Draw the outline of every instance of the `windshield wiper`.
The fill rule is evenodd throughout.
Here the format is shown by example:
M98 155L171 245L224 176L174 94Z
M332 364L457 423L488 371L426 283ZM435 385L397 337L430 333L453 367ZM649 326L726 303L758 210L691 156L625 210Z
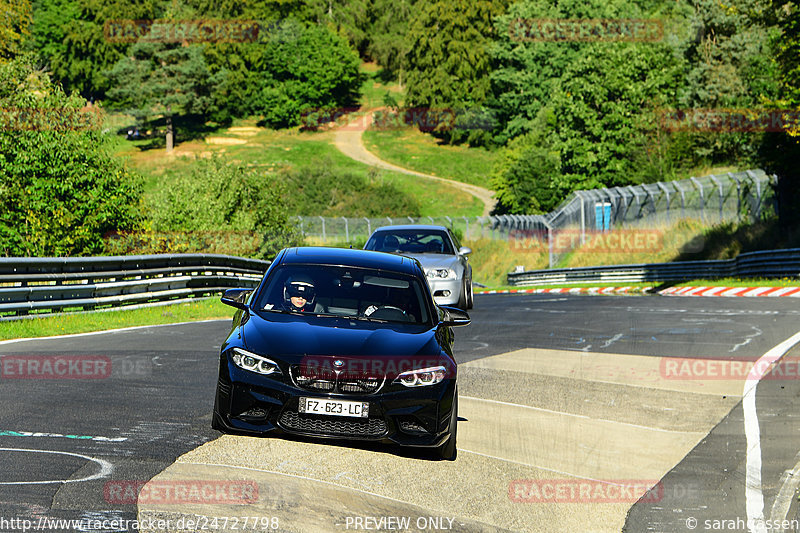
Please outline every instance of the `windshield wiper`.
M345 319L354 320L359 320L375 322L384 323L389 322L384 319L373 318L368 316L352 316L334 315Z

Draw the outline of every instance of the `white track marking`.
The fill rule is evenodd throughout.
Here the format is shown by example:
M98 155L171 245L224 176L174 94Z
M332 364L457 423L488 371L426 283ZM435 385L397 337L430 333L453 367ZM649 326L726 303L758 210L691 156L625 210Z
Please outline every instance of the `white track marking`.
M141 329L159 327L193 324L221 321L230 321L229 317L222 319L213 319L172 323L168 324L164 324L137 326L90 332L53 336L26 338L12 339L0 341L0 345L29 341L59 339L89 336L112 333L130 331Z
M746 336L744 341L736 345L728 352L731 353L736 351L740 348L750 343L755 338L763 334L763 331L759 328L755 326L750 327L755 330L755 333Z
M621 333L619 333L615 335L610 339L604 342L601 348L606 348L608 347L615 342L623 338L625 336Z
M566 476L573 477L573 478L596 482L604 484L624 487L626 485L609 480L598 479L556 469L554 469L514 460L495 456L488 454L465 449L459 447L457 451L461 452L468 453L484 457L499 461L515 464Z
M74 483L88 481L105 478L110 476L113 470L112 464L102 459L98 459L75 453L59 451L32 449L10 448L0 448L0 452L4 451L9 452L23 452L65 455L80 458L98 464L101 468L100 472L93 475L77 479L30 481L0 482L0 485L24 485L45 484L68 483Z
M702 434L702 432L690 431L671 430L652 427L612 420L592 417L584 415L569 413L531 406L475 397L459 395L459 398L467 400L492 403L502 405L527 409L552 414L583 419L609 423L647 430L666 433L685 434Z
M781 488L772 506L770 517L774 524L779 524L788 518L788 514L795 492L800 484L800 453L794 458L797 462L792 470L785 471L782 477L782 483ZM781 527L779 528L773 528L773 533L782 533L786 530Z
M769 370L772 365L779 360L793 347L800 342L800 331L794 335L771 349L758 359L745 382L742 401L744 414L744 422L746 441L746 469L745 486L747 525L750 532L755 533L767 533L764 515L764 501L761 483L761 474L762 462L759 424L756 406L756 389L760 380Z

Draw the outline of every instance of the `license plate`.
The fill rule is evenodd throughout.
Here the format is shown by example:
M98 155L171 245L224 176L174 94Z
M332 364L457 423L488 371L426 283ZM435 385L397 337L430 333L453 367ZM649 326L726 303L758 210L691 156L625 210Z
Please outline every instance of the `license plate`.
M364 418L368 417L369 404L365 402L360 402L336 400L309 398L301 397L299 400L299 413L305 413L352 417L360 417Z

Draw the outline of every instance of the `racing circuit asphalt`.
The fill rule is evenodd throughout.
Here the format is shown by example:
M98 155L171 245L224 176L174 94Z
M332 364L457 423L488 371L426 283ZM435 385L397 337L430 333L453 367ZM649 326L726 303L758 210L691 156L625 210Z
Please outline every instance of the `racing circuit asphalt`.
M407 450L300 439L264 439L223 436L210 428L219 344L228 330L229 321L211 321L60 338L0 343L0 356L82 355L107 357L112 371L99 379L0 379L3 414L0 427L0 531L3 518L110 518L177 517L183 514L278 517L282 531L353 531L355 517L403 516L425 520L417 530L490 531L703 531L716 520L747 519L746 484L749 475L742 379L665 378L663 357L754 361L797 332L800 313L793 298L703 298L516 294L477 296L470 327L456 329L456 350L459 367L459 456L455 462L434 461ZM764 518L794 516L792 470L798 473L800 384L795 376L759 384L755 401L763 465L761 483ZM127 504L112 500L104 490L110 480L148 481L155 476L157 480L236 479L258 483L259 501L248 506ZM597 496L597 488L658 483L655 491L628 496ZM533 490L555 488L566 491L584 482L596 492L554 501Z

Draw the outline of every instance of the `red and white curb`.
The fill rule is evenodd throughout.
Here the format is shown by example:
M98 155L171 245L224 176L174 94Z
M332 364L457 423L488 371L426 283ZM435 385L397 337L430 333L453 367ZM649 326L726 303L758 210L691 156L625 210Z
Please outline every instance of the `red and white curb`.
M504 294L517 293L540 294L559 294L563 293L574 294L627 294L645 292L653 287L594 287L584 288L557 288L521 289L499 290L479 291L475 291L475 294Z
M709 296L732 297L800 297L800 287L713 287L700 286L696 287L671 287L659 292L663 295L682 296Z
M662 295L679 296L734 297L738 296L745 297L800 297L800 287L711 287L701 286L691 287L671 287L658 292ZM515 293L534 294L636 294L649 292L653 287L585 287L583 288L556 288L520 289L475 291L475 294L511 294Z

